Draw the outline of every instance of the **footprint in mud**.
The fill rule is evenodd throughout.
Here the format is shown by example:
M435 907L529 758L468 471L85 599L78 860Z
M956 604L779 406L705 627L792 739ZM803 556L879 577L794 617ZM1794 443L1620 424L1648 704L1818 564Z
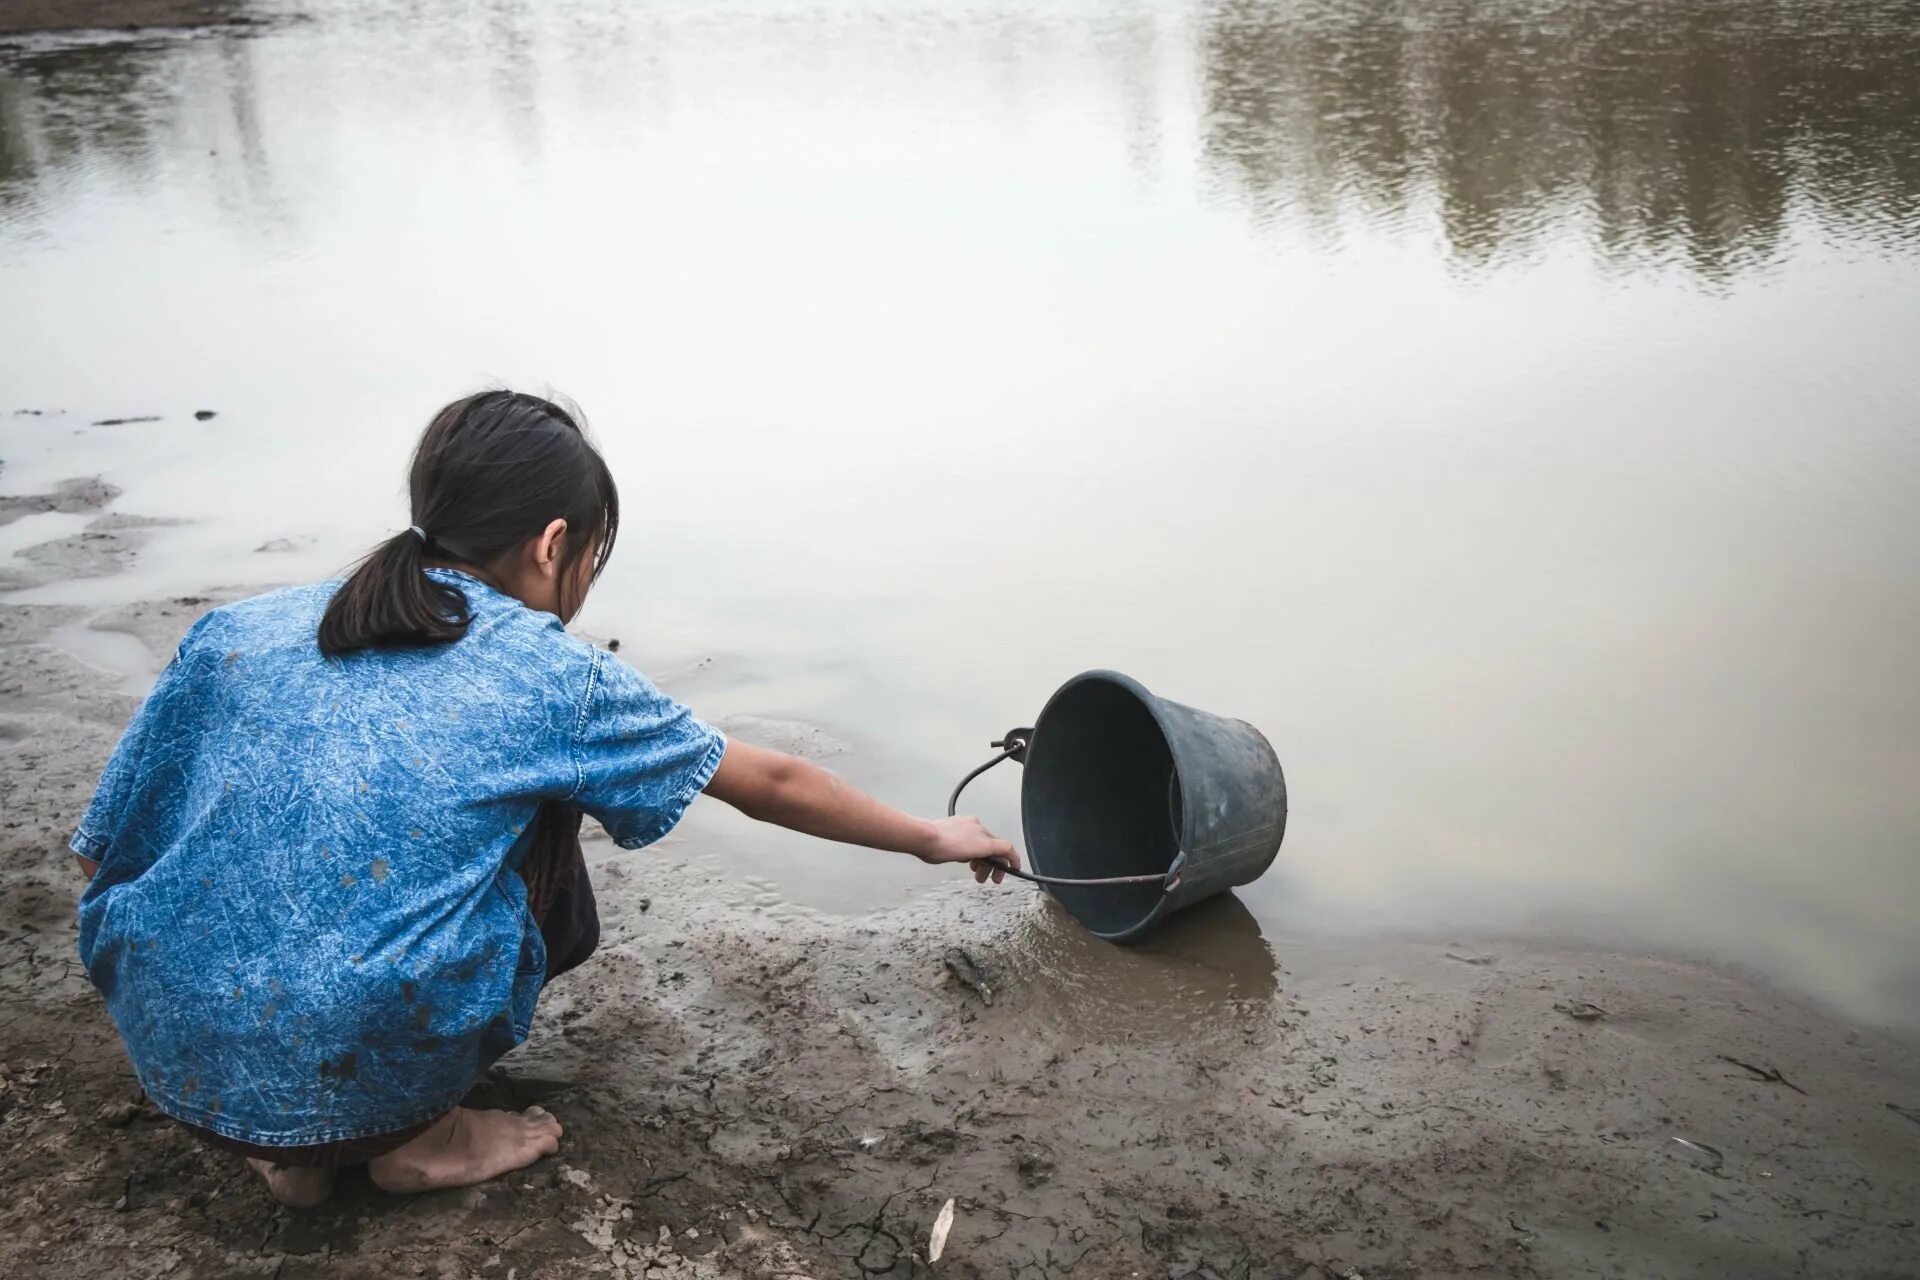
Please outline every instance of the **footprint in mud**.
M1048 1156L1033 1147L1019 1151L1014 1169L1023 1187L1031 1190L1051 1180L1054 1170L1054 1163Z
M1471 1061L1478 1067L1498 1067L1531 1061L1538 1041L1535 1028L1516 1017L1511 1009L1497 1007L1490 1016L1485 1008L1476 1008L1473 1024L1465 1037L1470 1050Z
M1667 1048L1679 1043L1688 1036L1690 1029L1687 1023L1677 1015L1643 1009L1616 1009L1610 1005L1605 1018L1589 1024L1633 1042L1659 1048Z
M917 1165L933 1165L956 1152L967 1137L957 1130L945 1126L930 1128L909 1128L899 1133L890 1144L896 1157Z

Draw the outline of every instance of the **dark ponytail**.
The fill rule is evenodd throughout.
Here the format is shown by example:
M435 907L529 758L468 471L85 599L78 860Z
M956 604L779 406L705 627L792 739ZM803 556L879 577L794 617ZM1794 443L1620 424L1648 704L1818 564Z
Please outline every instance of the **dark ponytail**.
M468 601L458 587L433 579L424 572L426 541L409 530L387 540L365 559L328 605L319 629L319 644L324 654L333 657L364 648L392 646L419 647L449 642L462 636L469 622Z
M571 588L576 567L584 556L594 556L592 576L597 579L611 552L618 526L618 495L610 472L572 414L547 399L509 391L491 391L454 401L436 415L416 448L408 474L413 528L387 540L364 560L331 600L318 629L319 648L330 658L374 647L426 647L458 640L471 620L468 601L458 586L432 578L424 570L428 563L456 564L481 572L543 531L554 518L566 519L568 530L559 573L563 591Z

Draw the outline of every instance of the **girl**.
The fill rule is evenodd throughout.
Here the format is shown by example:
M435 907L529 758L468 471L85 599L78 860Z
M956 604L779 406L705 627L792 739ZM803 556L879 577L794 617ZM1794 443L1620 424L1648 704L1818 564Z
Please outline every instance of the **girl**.
M621 847L638 848L664 837L702 791L761 819L820 837L913 855L928 863L969 862L980 881L1017 856L974 819L915 820L857 792L813 764L725 739L622 662L564 631L612 553L619 518L616 488L605 463L566 410L532 395L494 390L447 405L427 428L410 465L411 528L384 543L345 582L284 590L216 609L195 625L120 741L71 844L91 882L80 903L79 950L154 1104L210 1143L247 1156L282 1203L305 1206L325 1199L336 1168L364 1160L378 1186L407 1192L480 1183L557 1151L561 1125L538 1106L516 1114L457 1105L489 1064L526 1037L543 983L588 957L598 938L598 920L577 837L582 813L591 814Z

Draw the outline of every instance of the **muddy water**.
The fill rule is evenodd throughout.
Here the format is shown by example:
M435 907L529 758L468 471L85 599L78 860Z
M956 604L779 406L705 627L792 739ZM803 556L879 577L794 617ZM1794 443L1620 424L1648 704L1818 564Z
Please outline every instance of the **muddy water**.
M820 726L794 741L904 805L936 810L948 785L1068 674L1101 665L1266 729L1288 767L1295 803L1287 847L1214 944L1172 939L1180 964L1135 975L1156 1001L1256 999L1273 981L1260 936L1392 928L1498 928L1644 943L1749 964L1869 1018L1920 1024L1920 688L1911 651L1920 622L1912 505L1920 480L1920 25L1899 0L1494 4L871 4L363 3L257 34L14 50L0 64L0 486L19 493L99 472L127 490L120 509L161 518L131 574L38 587L21 598L94 604L323 575L405 519L397 484L410 438L440 400L493 380L577 397L617 466L630 514L621 552L583 621L712 716ZM919 892L921 869L748 830L725 814L700 814L680 844L715 859L716 888L776 911L857 910ZM77 624L64 634L115 683L151 673L123 634ZM1030 955L1111 1001L1109 981L1038 915ZM976 784L987 816L1017 826L1011 775Z

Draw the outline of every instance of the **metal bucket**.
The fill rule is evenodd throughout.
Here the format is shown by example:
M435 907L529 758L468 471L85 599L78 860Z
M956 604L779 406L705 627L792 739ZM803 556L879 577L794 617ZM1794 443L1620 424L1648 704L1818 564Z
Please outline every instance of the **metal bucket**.
M949 804L951 814L966 783L1007 758L1023 762L1022 821L1030 867L1021 877L1042 884L1093 934L1115 942L1135 938L1175 911L1256 879L1270 866L1283 839L1287 807L1285 781L1277 756L1263 734L1243 721L1220 717L1155 696L1131 678L1112 671L1092 671L1072 678L1051 697L1032 728L1012 730L996 744L1003 753L964 778Z

